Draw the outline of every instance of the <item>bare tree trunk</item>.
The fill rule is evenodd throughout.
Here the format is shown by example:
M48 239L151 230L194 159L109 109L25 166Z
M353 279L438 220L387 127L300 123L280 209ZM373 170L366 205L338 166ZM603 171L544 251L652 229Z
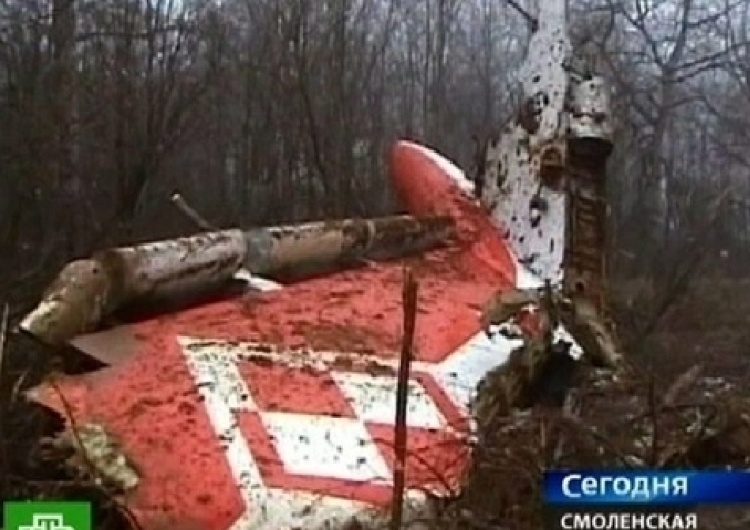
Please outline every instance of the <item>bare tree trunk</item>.
M75 143L76 95L75 86L76 68L75 45L76 21L75 0L54 0L52 7L52 22L50 39L53 53L54 82L52 108L54 134L53 141L52 176L55 188L54 195L59 198L59 203L52 206L57 214L56 221L57 227L68 227L58 232L64 234L63 248L68 255L79 253L85 227L80 221L82 211L85 207L80 180L77 174L75 159L76 148Z

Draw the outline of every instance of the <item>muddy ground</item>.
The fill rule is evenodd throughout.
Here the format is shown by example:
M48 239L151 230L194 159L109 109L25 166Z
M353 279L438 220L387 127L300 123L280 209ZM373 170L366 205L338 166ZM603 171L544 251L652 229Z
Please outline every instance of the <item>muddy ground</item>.
M613 381L612 374L601 370L583 369L578 384L579 418L541 407L496 420L480 442L463 496L456 505L464 515L459 529L531 529L543 527L540 471L552 467L569 467L750 468L750 281L711 281L698 281L669 308L647 336L642 333L658 302L626 283L613 289L613 304L623 342L629 345L627 359L638 369ZM700 516L701 529L750 529L750 515L746 508L709 510Z
M649 374L649 379L633 382L631 387L619 389L621 393L647 396L650 388L667 389L677 376L699 363L702 367L702 377L720 379L734 385L738 396L750 381L750 281L725 280L709 281L704 280L680 297L647 338L638 338L638 328L655 302L625 283L615 290L614 304L620 332L631 345L630 358ZM99 368L95 361L68 351L64 355L49 350L28 337L8 332L0 372L0 500L86 498L94 502L96 529L123 530L134 528L126 511L121 508L114 496L93 485L86 477L77 476L63 464L66 455L45 445L43 441L62 429L62 418L24 399L23 392L53 373L79 373ZM482 528L536 528L540 523L539 472L552 458L539 443L540 426L552 433L567 432L578 463L597 464L591 457L591 440L575 442L575 430L560 424L554 411L536 410L524 412L528 419L507 423L498 436L486 438L485 447L477 447L477 465L463 498L447 507L445 528L477 529ZM507 446L509 439L515 440L516 448L509 453L518 461L507 462L507 451L501 455L493 445ZM613 439L596 442L617 444L617 436L632 439L632 433L604 430ZM25 302L15 305L11 324L18 320ZM691 462L699 467L712 464L710 449L707 462ZM587 421L597 422L595 403ZM530 438L524 441L523 431Z

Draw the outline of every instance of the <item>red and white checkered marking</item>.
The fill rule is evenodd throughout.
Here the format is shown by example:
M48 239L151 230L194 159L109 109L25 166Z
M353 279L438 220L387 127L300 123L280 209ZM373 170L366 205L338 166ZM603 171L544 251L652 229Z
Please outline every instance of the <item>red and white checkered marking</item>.
M246 511L232 529L271 528L275 530L304 523L306 528L316 528L316 521L336 522L337 513L343 520L372 511L372 506L385 506L391 497L393 454L393 420L395 416L396 360L331 352L289 352L264 345L208 341L179 337L181 345L246 506ZM514 343L506 340L494 341L480 333L441 364L414 362L409 387L407 422L409 429L407 472L411 499L418 505L411 511L424 512L426 490L441 493L454 486L465 460L468 429L465 401L483 374L504 361Z
M332 374L339 387L353 408L356 416L364 422L391 425L395 416L395 398L397 387L397 378L393 375L372 376L366 373L339 372ZM447 427L447 421L433 400L420 382L411 379L408 386L407 419L409 426L427 429L441 429Z

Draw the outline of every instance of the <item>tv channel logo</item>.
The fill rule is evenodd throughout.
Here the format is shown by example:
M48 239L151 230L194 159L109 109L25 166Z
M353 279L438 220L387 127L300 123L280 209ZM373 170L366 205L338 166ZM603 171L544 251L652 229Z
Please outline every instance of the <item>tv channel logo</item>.
M3 505L4 516L3 525L3 530L93 530L91 504L87 502L67 501L5 501Z

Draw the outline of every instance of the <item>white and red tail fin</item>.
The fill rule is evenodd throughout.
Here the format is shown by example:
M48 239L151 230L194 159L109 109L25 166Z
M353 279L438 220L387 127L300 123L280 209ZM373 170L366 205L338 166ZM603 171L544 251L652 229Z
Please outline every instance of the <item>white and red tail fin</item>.
M525 104L499 138L489 139L484 153L483 174L477 176L482 183L481 201L487 207L519 260L543 281L548 280L559 286L563 281L576 292L596 293L601 290L604 274L604 228L606 213L604 198L604 167L611 148L611 121L608 88L601 78L593 74L583 61L574 61L566 28L565 0L538 1L538 26L530 42L528 55L520 73Z
M559 283L562 279L562 267L565 245L566 205L561 175L564 157L564 139L565 129L562 119L569 80L564 65L569 53L570 46L565 26L564 2L560 0L540 1L539 25L530 42L528 55L520 73L526 103L516 119L505 129L500 137L489 140L485 152L482 201L490 210L493 218L500 227L519 260L541 279Z
M473 196L473 185L459 168L445 157L422 145L407 141L399 141L392 150L390 161L390 177L396 193L409 213L416 216L435 215L448 215L456 221L459 240L465 245L470 245L469 257L491 267L507 278L510 285L520 289L540 288L542 282L520 263L514 249L503 237L495 222Z

